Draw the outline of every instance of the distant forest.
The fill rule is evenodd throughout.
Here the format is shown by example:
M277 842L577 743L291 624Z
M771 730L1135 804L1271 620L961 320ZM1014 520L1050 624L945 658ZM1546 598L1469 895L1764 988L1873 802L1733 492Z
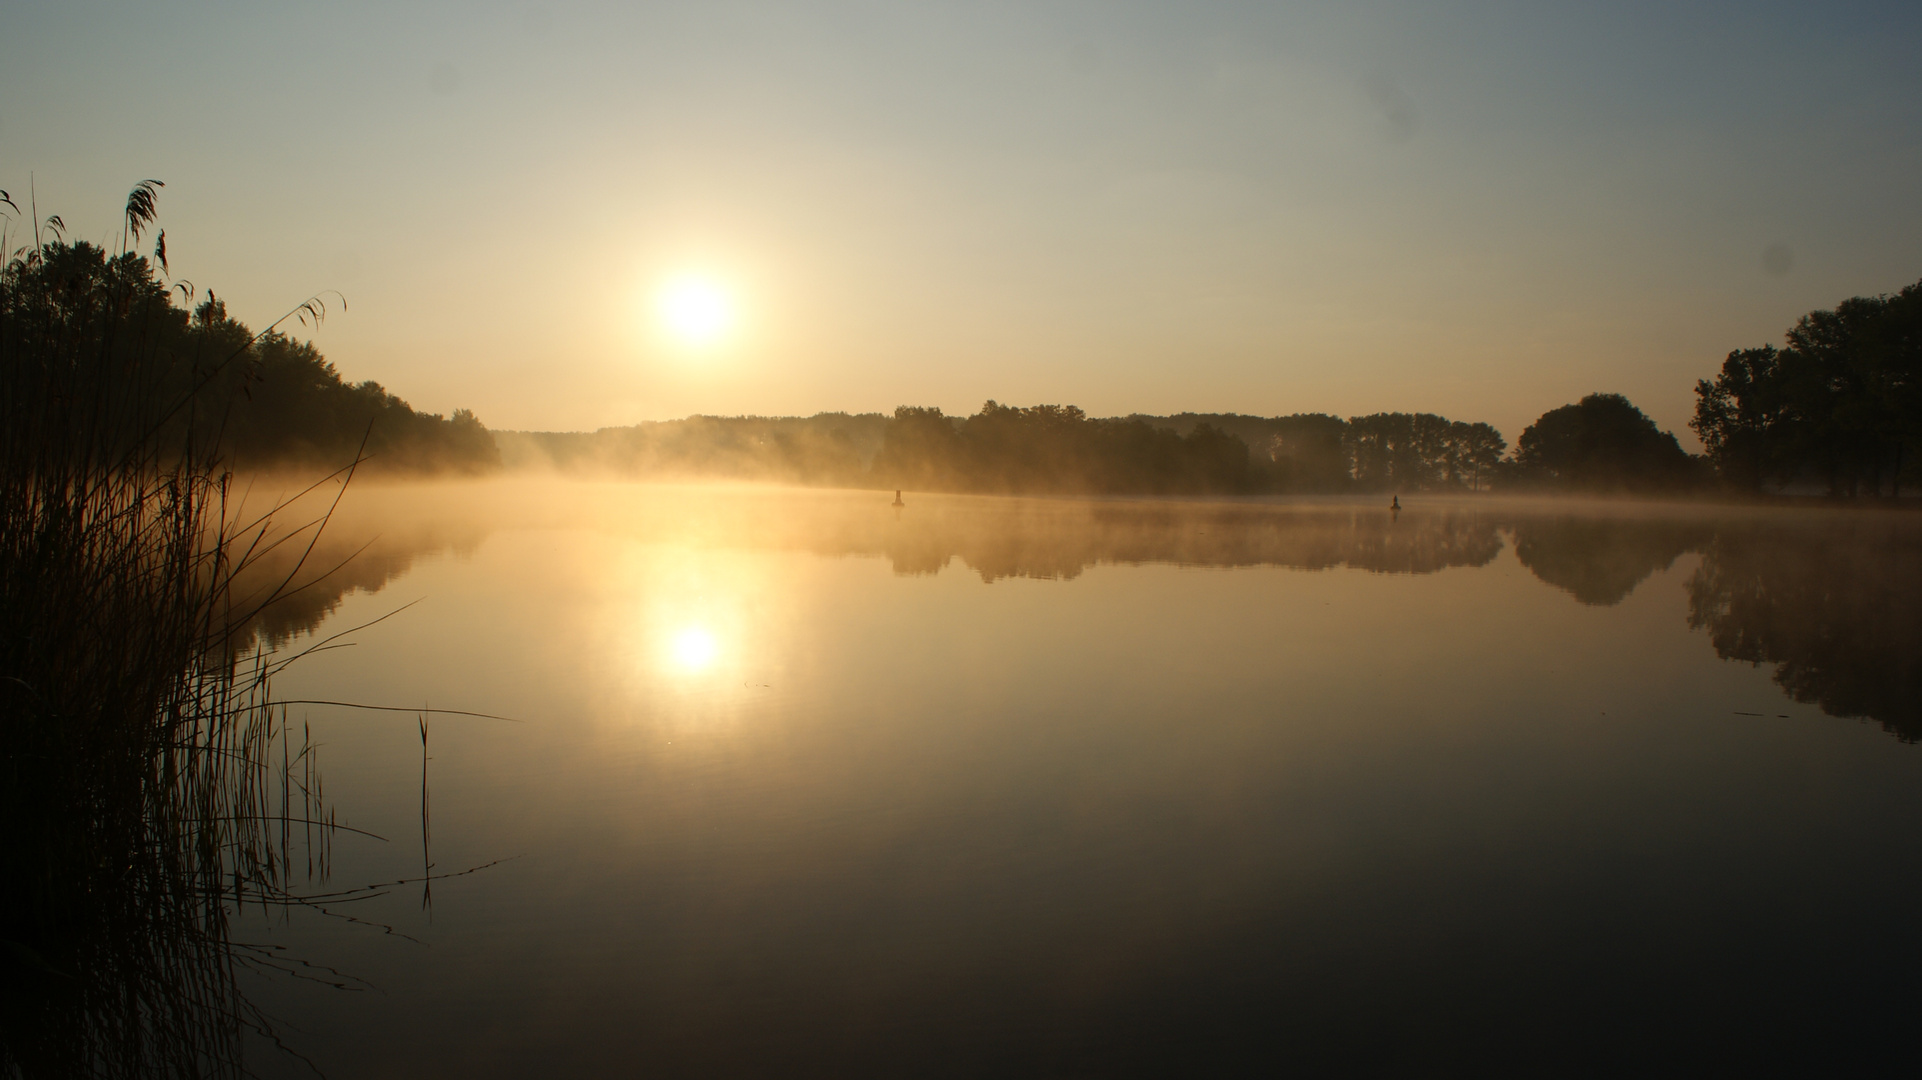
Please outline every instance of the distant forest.
M1700 465L1623 398L1601 396L1550 414L1524 437L1525 456L1504 457L1508 444L1494 427L1423 413L1383 413L1347 418L1318 413L1271 417L1216 413L1093 418L1071 405L1012 407L991 400L972 416L949 416L937 408L902 406L891 415L826 413L807 418L697 417L582 433L494 432L505 467L663 477L748 479L771 482L1006 494L1222 494L1487 491L1495 488L1649 490L1696 478ZM1625 445L1653 444L1655 452L1612 469L1587 462L1569 429L1595 429Z
M1007 406L991 400L969 417L905 404L890 415L825 413L809 417L694 417L581 433L490 431L467 409L445 416L420 412L373 381L348 383L314 346L275 330L255 335L210 291L196 305L190 286L165 281L164 237L152 260L54 237L33 258L9 263L0 324L23 327L83 295L128 295L117 346L147 349L140 374L173 437L219 443L233 468L336 469L364 450L366 469L385 472L481 474L505 468L619 475L988 493L1217 495L1496 491L1679 494L1724 492L1894 498L1922 481L1922 282L1891 295L1855 298L1799 319L1782 344L1731 351L1716 377L1698 382L1694 429L1707 451L1693 456L1624 396L1599 393L1546 412L1522 432L1513 447L1490 425L1422 413L1261 417L1228 413L1096 418L1071 405ZM165 402L190 402L192 407L169 412Z
M806 418L698 417L583 433L495 432L508 468L547 467L564 471L688 477L724 477L778 482L985 493L1234 494L1371 490L1475 490L1486 486L1498 470L1505 444L1495 428L1424 414L1381 414L1350 419L1318 414L1271 418L1227 414L1091 418L1074 406L1011 407L990 400L974 416L949 416L937 408L902 406L893 415L826 413Z
M601 429L590 433L498 431L493 433L506 468L552 468L563 472L738 479L766 482L842 486L868 485L868 464L883 446L892 420L882 413L850 414L835 412L806 417L717 417L697 415L683 419Z
M1365 416L1192 414L1095 419L1068 405L1007 406L991 400L972 416L950 416L933 407L901 406L892 415L827 413L806 418L698 417L585 433L496 432L505 464L514 467L961 492L1059 494L1214 494L1501 491L1642 494L1824 494L1834 497L1898 497L1922 478L1922 282L1892 295L1852 299L1800 319L1783 345L1732 351L1716 379L1699 382L1693 428L1708 452L1693 456L1624 396L1600 392L1546 412L1523 431L1512 449L1495 427L1424 413L1379 413Z

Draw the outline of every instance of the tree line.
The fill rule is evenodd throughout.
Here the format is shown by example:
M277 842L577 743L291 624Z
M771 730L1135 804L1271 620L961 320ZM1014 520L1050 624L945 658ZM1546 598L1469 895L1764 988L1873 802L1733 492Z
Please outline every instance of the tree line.
M1013 408L989 401L975 417L953 418L929 408L898 408L870 473L890 486L986 491L1173 493L1506 491L1665 494L1748 493L1897 498L1918 480L1917 444L1922 443L1922 281L1891 295L1859 297L1805 315L1786 333L1784 345L1733 350L1714 379L1698 381L1696 413L1690 423L1707 452L1695 456L1621 394L1597 393L1545 413L1523 431L1511 451L1495 427L1423 413L1381 413L1345 419L1320 413L1268 418L1229 414L1186 414L1097 420L1068 405Z
M1200 424L1185 435L1136 419L1092 419L1075 406L1045 405L1012 407L989 400L976 415L956 420L936 408L898 407L869 472L886 487L1002 493L1225 494L1257 490L1247 443L1209 424Z
M374 381L348 383L313 345L276 330L258 334L232 316L211 289L197 305L186 283L168 284L155 264L165 258L162 246L152 260L131 251L113 255L98 246L55 238L0 268L0 347L12 365L36 364L45 356L22 345L30 336L68 325L71 312L86 307L107 313L88 339L62 355L73 368L62 376L74 395L91 400L106 383L138 381L141 415L118 418L121 431L153 430L171 446L218 447L228 468L339 468L362 456L365 468L377 471L474 473L500 467L499 453L490 434L472 412L458 409L451 417L418 411ZM48 407L52 402L5 401L8 411ZM316 302L301 313L314 319L324 313Z
M1423 413L1386 412L1345 418L1316 412L1266 418L1228 413L1094 418L1072 405L1007 406L991 400L972 416L950 416L933 407L903 405L888 415L827 413L811 417L697 417L587 433L491 432L467 409L446 416L417 410L373 380L350 384L313 345L277 331L255 335L210 292L195 305L190 285L166 280L164 240L150 258L59 238L55 237L4 267L7 326L44 325L84 297L115 295L116 340L150 345L139 377L153 383L145 401L193 400L195 408L164 418L173 438L220 445L231 465L244 468L339 467L361 454L375 471L476 473L532 464L567 470L992 493L1199 494L1534 491L1609 493L1824 493L1839 497L1897 497L1917 480L1916 442L1922 438L1922 281L1890 296L1858 297L1804 316L1774 345L1733 350L1714 378L1698 381L1692 428L1707 452L1693 456L1622 395L1597 393L1545 413L1522 432L1512 449L1494 426ZM120 378L104 345L89 378Z
M1502 434L1488 423L1459 421L1428 413L1378 413L1346 419L1319 413L1267 418L1226 413L1094 419L1072 406L1009 407L990 400L972 417L950 417L933 407L898 407L869 470L870 478L888 487L1008 493L1190 494L1454 492L1563 490L1597 492L1683 490L1701 483L1703 466L1624 397L1601 394L1549 412L1527 429L1511 455Z
M505 467L582 474L643 475L667 479L717 477L772 483L841 486L869 485L868 466L880 448L892 419L881 413L852 414L833 412L806 417L724 416L703 415L581 432L493 431Z
M1276 417L1194 413L1096 418L1071 405L1009 406L990 400L974 415L957 416L932 406L900 406L892 415L825 413L810 417L698 416L590 432L493 432L506 466L583 473L1005 494L1224 495L1519 491L1649 492L1687 490L1706 481L1705 466L1620 395L1593 395L1544 415L1524 432L1513 453L1494 426L1426 413L1380 413L1345 418L1323 413Z

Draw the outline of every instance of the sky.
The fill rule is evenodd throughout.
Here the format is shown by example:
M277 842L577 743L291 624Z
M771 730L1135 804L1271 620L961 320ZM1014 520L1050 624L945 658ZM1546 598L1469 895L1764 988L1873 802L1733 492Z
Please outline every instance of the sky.
M115 243L127 189L157 177L172 269L258 329L316 293L331 305L313 340L348 380L373 379L429 412L470 408L494 428L572 430L683 416L883 411L909 403L969 414L983 402L1076 404L1091 413L1424 411L1495 424L1512 440L1542 412L1596 391L1623 393L1689 445L1694 386L1732 349L1776 341L1801 313L1922 280L1922 4L1870 3L960 3L93 3L4 3L0 53L0 186L94 242ZM717 342L693 347L662 332L657 297L692 279L718 292L734 319Z

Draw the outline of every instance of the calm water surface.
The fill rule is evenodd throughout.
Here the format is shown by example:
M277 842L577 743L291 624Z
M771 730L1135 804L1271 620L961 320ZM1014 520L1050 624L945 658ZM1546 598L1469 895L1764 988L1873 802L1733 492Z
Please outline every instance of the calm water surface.
M318 557L372 543L358 560L272 615L264 633L290 651L412 605L295 664L277 684L281 696L476 710L519 721L436 716L426 746L431 841L423 850L421 736L415 716L298 705L322 742L328 796L344 822L388 837L335 842L334 881L353 885L496 865L341 910L355 920L250 918L236 933L353 977L352 992L277 978L252 983L293 1044L332 1076L1105 1075L1286 1066L1406 1073L1641 1071L1682 1065L1892 1063L1907 1057L1922 1000L1922 746L1922 585L1910 516L1411 501L1399 518L1364 503L1162 504L914 496L897 512L885 494L532 483L355 489ZM300 1064L262 1051L266 1075L305 1075Z

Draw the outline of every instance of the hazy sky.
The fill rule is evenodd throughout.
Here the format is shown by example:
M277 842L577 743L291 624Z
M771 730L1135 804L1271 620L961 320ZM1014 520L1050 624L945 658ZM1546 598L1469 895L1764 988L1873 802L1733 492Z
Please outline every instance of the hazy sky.
M1803 311L1922 279L1922 4L1118 3L126 4L7 2L0 42L0 186L62 216L87 239L109 239L131 183L155 176L174 269L258 326L322 288L349 298L316 339L348 379L373 378L429 411L471 406L494 428L583 428L684 415L886 410L907 402L971 413L982 401L1075 403L1095 414L1418 410L1495 423L1512 439L1540 412L1596 390L1624 392L1686 441L1693 387L1731 348L1773 341ZM665 277L694 270L733 290L742 320L730 344L704 353L666 346L650 328L649 296Z

